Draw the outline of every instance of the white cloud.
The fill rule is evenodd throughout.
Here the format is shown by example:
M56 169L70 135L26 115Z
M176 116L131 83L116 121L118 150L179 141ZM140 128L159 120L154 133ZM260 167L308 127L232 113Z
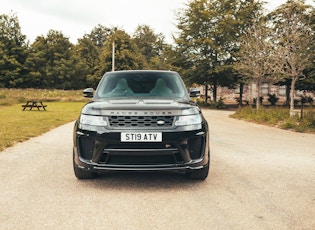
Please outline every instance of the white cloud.
M38 35L46 35L49 30L52 29L60 31L74 43L86 33L90 33L93 28L99 24L108 27L116 26L123 29L128 33L133 33L138 25L143 24L148 25L157 33L161 33L165 35L168 43L172 41L171 36L176 30L176 19L175 12L184 7L188 0L0 0L1 3L0 14L9 14L11 11L17 14L22 29L22 33L26 34L31 43ZM268 8L272 9L287 1L284 0L269 0Z
M1 7L0 14L8 14L11 10L18 15L23 34L24 32L31 41L37 36L47 34L49 29L61 30L65 36L71 37L71 41L76 42L77 38L82 37L84 33L89 33L93 28L99 24L109 27L116 26L125 30L129 33L133 33L137 26L144 23L154 29L156 33L162 33L170 39L171 33L175 28L175 10L183 7L184 0L131 0L74 0L4 0L4 7Z

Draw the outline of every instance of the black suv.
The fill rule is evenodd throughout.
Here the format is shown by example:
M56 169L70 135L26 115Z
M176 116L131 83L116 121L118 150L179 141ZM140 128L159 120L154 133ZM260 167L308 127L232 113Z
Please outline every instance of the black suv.
M106 73L101 80L94 95L93 89L89 88L83 91L86 97L93 97L92 101L83 107L79 119L75 122L74 133L73 164L76 177L80 179L89 179L96 176L97 172L125 170L140 171L183 170L190 179L204 180L208 174L210 163L210 156L208 126L198 106L191 101L184 84L178 73L170 71L136 70L129 71L118 71Z

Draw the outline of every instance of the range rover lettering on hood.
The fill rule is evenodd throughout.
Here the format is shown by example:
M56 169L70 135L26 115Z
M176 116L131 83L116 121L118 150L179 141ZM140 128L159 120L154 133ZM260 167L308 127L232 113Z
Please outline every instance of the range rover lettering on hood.
M165 116L171 116L175 114L171 111L111 111L109 114L109 115L114 116L127 116L125 115L132 116Z

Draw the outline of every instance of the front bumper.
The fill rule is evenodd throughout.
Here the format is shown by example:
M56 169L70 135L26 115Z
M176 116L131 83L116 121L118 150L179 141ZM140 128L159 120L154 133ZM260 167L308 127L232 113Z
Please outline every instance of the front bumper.
M127 171L149 171L172 170L189 170L200 169L209 165L210 156L208 130L206 124L199 127L199 129L191 131L167 130L159 130L163 137L162 142L154 143L124 143L120 141L120 135L123 130L108 130L100 132L96 130L94 131L89 131L79 128L77 122L74 129L74 139L73 158L75 167L92 172L99 172L108 170Z

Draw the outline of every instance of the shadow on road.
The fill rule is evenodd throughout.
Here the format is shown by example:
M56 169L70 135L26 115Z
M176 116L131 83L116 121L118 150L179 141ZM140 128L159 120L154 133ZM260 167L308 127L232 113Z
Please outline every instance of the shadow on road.
M97 178L92 180L78 180L80 186L84 186L97 188L107 190L105 189L118 190L135 190L144 191L159 190L180 189L191 188L197 185L202 186L207 181L198 181L190 180L186 178L184 173L176 172L106 172L108 173L99 174Z

